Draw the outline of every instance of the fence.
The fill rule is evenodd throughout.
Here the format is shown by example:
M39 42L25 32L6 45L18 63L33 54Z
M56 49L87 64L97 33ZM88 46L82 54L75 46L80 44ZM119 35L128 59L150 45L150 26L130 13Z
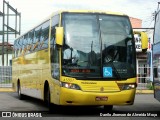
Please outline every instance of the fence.
M10 66L0 66L0 87L12 87L12 67Z
M137 80L138 83L137 86L138 84L137 89L140 90L153 89L152 83L151 79L152 81L151 74L150 73L152 68L150 67L145 67L147 66L143 67L140 67L139 65L138 69Z
M147 87L147 83L138 83L137 85L137 89L140 90L144 90L149 89Z
M137 90L153 90L153 87L152 82L148 82L150 83L138 83L137 88Z

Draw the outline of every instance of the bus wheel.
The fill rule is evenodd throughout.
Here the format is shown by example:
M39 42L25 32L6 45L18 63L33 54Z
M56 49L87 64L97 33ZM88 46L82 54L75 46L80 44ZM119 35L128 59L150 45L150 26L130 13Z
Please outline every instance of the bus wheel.
M104 108L105 111L110 111L108 112L112 111L113 107L113 105L105 105Z
M25 98L23 94L21 94L21 89L20 82L18 82L17 89L19 99L22 100Z
M53 112L53 108L54 108L50 100L50 90L48 84L46 87L45 85L44 97L44 101L46 105L49 109L49 112Z

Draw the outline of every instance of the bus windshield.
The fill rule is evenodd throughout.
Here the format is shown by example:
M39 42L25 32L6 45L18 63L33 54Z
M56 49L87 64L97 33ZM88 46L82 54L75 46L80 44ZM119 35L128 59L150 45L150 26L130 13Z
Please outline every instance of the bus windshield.
M101 14L77 13L64 13L62 17L62 22L64 29L64 42L62 50L62 75L67 76L74 77L77 79L96 79L98 78L103 79L103 78L108 80L111 79L125 79L137 76L136 75L135 54L135 47L133 39L132 30L128 17L124 16L112 15Z

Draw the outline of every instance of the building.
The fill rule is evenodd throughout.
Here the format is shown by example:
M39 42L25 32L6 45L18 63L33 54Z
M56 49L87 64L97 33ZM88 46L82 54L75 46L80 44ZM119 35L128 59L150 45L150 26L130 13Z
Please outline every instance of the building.
M147 33L148 37L148 48L146 53L141 52L141 42L137 35L135 35L136 52L137 56L137 75L138 79L137 79L138 81L136 82L141 83L146 83L152 81L153 81L153 77L152 64L151 65L152 61L152 50L151 46L152 48L153 38L153 34L154 30L152 29L147 29L144 28L140 29L135 29L133 30L139 31L143 31Z
M152 81L153 81L152 78L153 74L151 61L152 60L151 56L152 56L151 46L153 42L153 29L143 28L142 27L142 20L140 19L135 18L131 17L130 18L130 22L131 20L132 27L134 31L143 31L147 33L148 37L148 49L146 53L143 53L141 49L141 39L139 35L134 35L135 39L136 48L137 64L137 82L140 83L146 83Z
M7 42L4 42L4 66L11 66L12 57L13 45L9 43L7 45ZM2 66L2 43L0 43L0 66ZM8 51L7 52L7 50L8 50Z
M142 28L142 20L137 18L130 17L130 21L131 21L132 28Z

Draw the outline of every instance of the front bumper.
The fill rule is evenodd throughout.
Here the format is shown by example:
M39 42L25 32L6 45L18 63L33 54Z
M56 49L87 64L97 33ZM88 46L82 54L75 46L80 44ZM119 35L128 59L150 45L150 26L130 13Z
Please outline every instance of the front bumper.
M112 92L108 93L104 92L106 93L94 92L84 92L80 90L76 90L64 88L62 86L60 96L60 105L132 105L134 102L135 95L136 89L126 90L125 90L118 92ZM107 97L107 100L99 100L97 101L96 97Z

